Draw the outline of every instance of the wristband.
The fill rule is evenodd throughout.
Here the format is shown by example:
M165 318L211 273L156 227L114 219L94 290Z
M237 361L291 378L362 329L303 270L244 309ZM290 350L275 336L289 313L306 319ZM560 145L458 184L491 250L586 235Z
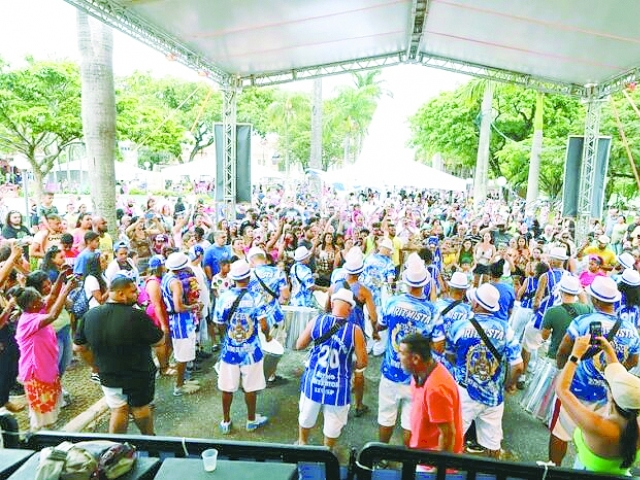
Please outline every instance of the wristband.
M576 356L575 355L571 355L569 358L569 362L572 362L577 365L579 362L579 358Z

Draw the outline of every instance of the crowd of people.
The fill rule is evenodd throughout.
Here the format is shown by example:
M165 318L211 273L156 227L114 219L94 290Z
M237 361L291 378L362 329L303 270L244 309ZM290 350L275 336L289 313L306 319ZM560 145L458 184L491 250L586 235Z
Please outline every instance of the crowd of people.
M334 449L352 409L356 417L371 414L363 399L369 355L382 356L377 408L378 440L389 443L399 421L406 447L501 456L505 394L524 389L522 407L549 425L549 459L560 466L572 440L578 452L575 468L625 475L633 465L638 447L640 320L640 215L630 223L618 210L610 209L601 223L595 221L585 239L575 239L575 223L544 206L528 212L523 202L490 199L475 207L468 199L418 191L381 193L369 190L340 196L326 190L319 198L301 193L288 200L281 190L257 191L252 205L239 207L235 218L223 218L201 199L190 205L182 199L148 198L143 206L123 195L118 202L117 223L111 230L105 218L82 211L71 200L64 215L53 205L54 195L45 195L29 226L19 211L7 211L0 247L0 356L2 367L0 401L11 412L22 407L9 400L10 391L24 389L33 430L54 424L59 408L71 400L60 383L75 352L91 366L90 380L100 384L111 412L110 433L126 433L130 414L142 433L154 434L152 408L157 374L175 377L173 396L196 394L201 388L196 376L201 360L217 356L216 370L223 411L218 427L223 435L236 428L230 415L234 394L242 387L247 408L246 431L255 431L270 420L257 411L257 392L284 381L275 370L264 372L264 353L287 332L287 316L305 309L315 311L292 344L310 352L300 383L298 444L304 445L321 412L325 445Z

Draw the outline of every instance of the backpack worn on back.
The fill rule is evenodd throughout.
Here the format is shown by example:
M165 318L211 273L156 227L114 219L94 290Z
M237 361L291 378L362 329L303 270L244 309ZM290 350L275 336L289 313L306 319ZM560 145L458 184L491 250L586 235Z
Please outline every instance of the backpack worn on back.
M70 292L68 297L71 302L71 306L69 310L74 316L77 320L78 319L82 318L89 309L89 300L86 295L84 291L84 280L83 283L79 286Z

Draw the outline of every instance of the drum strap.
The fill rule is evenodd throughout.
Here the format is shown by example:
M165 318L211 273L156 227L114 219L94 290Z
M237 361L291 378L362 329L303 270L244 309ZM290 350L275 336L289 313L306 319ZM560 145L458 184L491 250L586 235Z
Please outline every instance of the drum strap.
M347 323L346 319L339 319L326 333L314 340L314 348L324 343L342 328Z
M275 294L275 292L268 287L268 286L254 271L254 275L258 281L265 291L275 299L279 298L279 296Z
M248 289L243 289L239 294L237 298L234 301L229 311L228 316L226 320L230 322L237 309L242 298L247 292L248 294Z
M620 327L622 322L622 318L618 315L616 322L612 328L605 337L608 342L612 342ZM602 351L600 347L598 347L590 350L585 353L580 360L583 361L594 357L594 356Z
M452 310L456 307L462 303L462 300L458 300L454 301L445 308L440 314L441 317L443 317Z
M469 320L474 327L485 345L496 359L498 360L498 364L502 362L502 356L497 350L475 317L473 317Z

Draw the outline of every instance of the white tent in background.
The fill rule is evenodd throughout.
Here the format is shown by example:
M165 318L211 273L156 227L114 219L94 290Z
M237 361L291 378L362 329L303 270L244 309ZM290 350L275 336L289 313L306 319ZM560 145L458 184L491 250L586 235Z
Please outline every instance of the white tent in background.
M410 187L424 189L430 189L464 191L468 188L465 180L428 166L411 160L404 159L402 160L394 160L381 164L377 162L375 168L368 162L362 160L339 170L327 172L323 175L323 180L327 183L334 185L342 184L347 188L369 187L374 188L395 188Z
M81 172L84 179L88 180L90 166L87 159L75 160L55 167L50 171L49 175L54 175L58 182L65 179L68 171L71 177L77 181ZM115 175L117 181L130 181L135 179L145 178L150 172L128 163L115 161Z

